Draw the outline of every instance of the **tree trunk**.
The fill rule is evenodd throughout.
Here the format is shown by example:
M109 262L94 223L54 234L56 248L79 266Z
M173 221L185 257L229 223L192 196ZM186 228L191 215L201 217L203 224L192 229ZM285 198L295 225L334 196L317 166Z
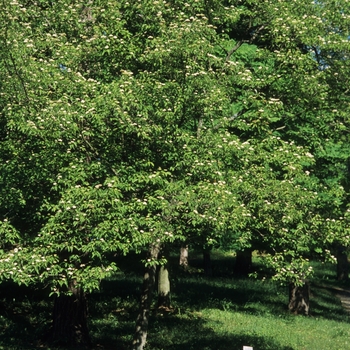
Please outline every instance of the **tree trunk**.
M170 283L169 276L168 263L164 265L159 267L158 274L158 308L169 308L170 306Z
M348 280L349 274L349 263L347 255L347 251L346 247L340 245L337 249L337 257L336 255L337 261L337 279L340 280Z
M149 264L145 269L140 306L140 310L136 322L136 328L132 345L132 350L142 350L146 344L147 334L148 330L149 316L155 282L156 272L156 264ZM159 252L160 248L160 244L154 244L150 246L148 253L148 259L150 262L157 259Z
M189 265L188 262L188 245L185 245L180 248L180 254L179 265L183 267L186 271L187 270Z
M296 314L309 315L309 307L310 289L309 284L310 283L306 282L301 286L297 286L293 283L289 283L289 303L288 307L290 311Z
M252 251L249 247L247 249L239 251L236 252L235 272L240 275L245 276L247 276L252 270Z
M209 277L213 276L212 275L212 267L210 251L209 249L203 249L203 258L204 270L204 274Z
M87 302L86 297L80 288L76 288L72 285L70 289L73 294L71 295L60 295L55 299L53 317L53 339L54 343L63 346L73 346L76 348L88 348L90 344L89 334L87 324Z

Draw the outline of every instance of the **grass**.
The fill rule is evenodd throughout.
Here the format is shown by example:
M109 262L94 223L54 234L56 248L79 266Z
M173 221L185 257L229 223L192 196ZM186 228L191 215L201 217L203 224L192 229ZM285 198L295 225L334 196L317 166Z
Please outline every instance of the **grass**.
M332 291L332 287L348 287L334 280L335 266L314 263L316 273L312 281L311 317L292 316L287 310L288 295L286 287L267 281L238 278L232 274L234 261L232 256L217 252L213 256L213 265L214 277L208 278L201 273L201 258L193 259L191 273L185 273L174 266L172 284L172 308L169 312L153 309L151 314L147 350L188 350L192 349L209 350L241 350L244 345L251 346L256 350L327 350L350 349L350 337L349 316L343 309L339 300ZM142 268L135 258L123 267L124 273L119 273L112 279L102 282L101 291L89 295L90 329L94 349L106 350L111 349L128 349L131 341L138 308L138 300L141 286ZM22 349L49 348L41 337L49 330L52 302L45 295L27 288L11 287L11 295L3 285L0 289L0 349ZM257 259L255 263L259 267Z

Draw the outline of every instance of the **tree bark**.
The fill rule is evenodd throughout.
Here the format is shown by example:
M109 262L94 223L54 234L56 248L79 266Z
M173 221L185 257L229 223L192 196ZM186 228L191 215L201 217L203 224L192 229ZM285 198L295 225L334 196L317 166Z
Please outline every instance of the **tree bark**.
M297 286L293 283L289 283L289 303L288 307L290 311L296 314L307 315L309 315L310 306L309 302L310 296L310 289L309 284L310 283L306 282L301 286Z
M153 292L155 284L156 270L156 264L148 264L145 269L140 306L139 313L136 320L136 328L132 345L132 350L142 350L146 344L148 328L149 320L150 309L151 305ZM160 249L160 244L152 244L149 249L147 259L151 262L157 259Z
M245 276L247 276L252 270L252 251L249 247L247 249L239 251L236 252L235 272L240 275Z
M183 267L186 271L187 270L189 265L188 260L188 245L185 245L180 248L180 254L179 265Z
M170 306L170 283L169 276L168 263L164 265L159 267L158 274L158 308L169 308Z
M349 263L347 255L347 251L346 247L340 245L337 249L337 256L336 254L337 262L337 279L340 280L348 280L349 276Z
M70 290L73 295L60 295L55 299L53 317L53 339L54 343L60 346L73 346L76 348L88 348L90 345L90 341L87 323L87 303L86 296L80 288L75 288L72 283Z
M212 267L210 251L209 249L203 249L203 258L204 270L204 274L209 277L211 277L213 273L212 271Z

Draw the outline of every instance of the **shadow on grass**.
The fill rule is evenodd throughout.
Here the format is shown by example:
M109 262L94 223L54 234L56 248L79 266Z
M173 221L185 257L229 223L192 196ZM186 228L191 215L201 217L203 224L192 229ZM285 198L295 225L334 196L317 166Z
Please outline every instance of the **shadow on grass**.
M215 308L223 310L227 310L247 312L255 314L259 314L263 313L274 314L279 316L287 311L286 307L288 299L286 288L280 286L272 283L246 278L233 279L221 278L209 278L197 276L182 278L177 280L174 285L174 302L192 309Z
M288 288L269 281L263 282L260 276L268 276L272 273L256 260L254 266L260 279L238 277L234 272L235 259L226 257L213 261L213 272L214 278L206 278L199 274L195 277L189 278L185 276L175 284L176 301L189 307L201 308L207 304L220 309L247 312L258 315L269 314L280 317L289 316L287 307L288 303ZM337 281L334 264L326 264L314 262L315 275L311 282L310 315L314 317L349 323L350 315L344 309L337 294L337 288L342 288L350 290L350 281ZM200 258L193 261L194 266L200 267L202 262ZM197 290L202 291L197 294Z
M199 350L241 350L244 345L251 346L256 350L297 350L297 349L279 344L271 337L264 337L260 336L253 331L248 334L244 333L236 334L229 333L223 334L219 334L208 327L205 319L195 315L187 314L184 316L172 315L162 316L153 316L150 320L150 328L146 350L159 350L163 349L172 350ZM110 322L103 330L99 337L98 342L100 349L109 350L116 349L125 350L130 348L131 341L131 337L126 337L126 332L129 336L134 329L131 325L124 325L118 328L113 329ZM111 341L114 334L114 342Z
M282 318L294 318L287 310L288 296L288 289L275 283L247 278L236 278L231 271L234 264L234 259L215 260L213 265L214 277L210 278L204 276L199 272L192 274L179 270L175 265L173 269L172 292L172 305L180 312L198 311L210 308L234 312L239 312L262 316L270 316ZM113 333L112 338L127 347L130 343L137 312L143 271L139 269L137 276L131 272L118 275L116 279L102 282L102 292L91 296L93 300L90 304L91 318L95 320L93 324L96 339L107 340L111 335L101 333L102 329L109 329ZM312 294L311 301L311 316L348 323L350 319L342 307L338 298L330 292L312 285L311 290ZM108 326L104 321L98 326L97 318L110 317ZM190 264L200 270L200 259L197 264ZM198 324L195 331L197 335L201 332ZM188 324L181 326L192 328ZM181 344L186 349L188 345ZM162 333L161 327L157 331ZM168 330L168 325L163 326ZM228 273L229 277L223 277ZM205 329L205 334L209 331ZM164 333L164 338L168 337ZM201 337L196 337L197 341Z
M336 290L332 288L317 285L316 284L312 290L311 308L311 316L315 317L319 317L340 322L345 322L350 323L350 315L344 308L341 303L340 299ZM349 299L350 301L350 293L345 293Z
M200 310L206 308L216 308L221 310L245 312L257 315L262 315L266 314L278 316L290 316L287 309L288 297L288 292L287 288L271 282L245 278L207 278L200 274L191 275L181 272L173 275L177 276L172 280L172 302L174 307L195 310ZM115 279L102 282L102 292L93 296L94 301L91 305L91 310L97 311L105 298L112 298L116 309L123 307L133 311L137 311L142 277L131 274L120 275ZM318 285L311 284L311 316L343 322L350 322L348 315L342 307L339 299L331 290Z
M163 349L176 350L188 349L215 350L241 350L244 345L251 346L256 350L280 349L281 350L294 350L290 347L284 347L277 343L272 338L266 337L262 337L252 331L250 334L219 334L208 327L205 320L195 314L193 315L186 315L187 319L170 315L153 321L152 330L150 333L150 339L148 349L157 350Z
M52 299L47 298L47 292L40 285L35 288L31 288L24 286L19 286L9 281L3 282L0 286L0 349L35 349L41 346L42 338L48 331L51 325L51 319L53 303Z
M245 333L235 332L234 325L232 330L225 333L214 331L200 314L202 309L216 309L232 312L239 312L262 316L293 318L287 311L288 294L287 289L271 282L237 277L233 273L234 259L216 259L213 263L214 278L204 277L201 272L201 259L191 265L197 267L197 272L190 274L179 269L174 257L172 289L174 313L161 315L155 312L151 317L148 350L184 350L196 349L205 350L241 350L244 345L251 346L256 350L298 350L291 347L283 347L270 337L263 337L252 330ZM100 291L89 295L90 328L94 349L117 349L122 350L130 348L138 307L143 270L139 255L117 262L124 272L118 274L113 278L102 282ZM39 340L51 325L52 300L47 297L47 292L3 283L0 287L0 349L32 349L41 348L48 349ZM350 318L342 308L340 302L329 289L312 284L311 312L312 316L349 323ZM328 280L331 281L331 274L327 272Z
M256 350L278 349L283 350L298 350L293 348L279 344L271 337L259 335L252 330L246 333L235 332L234 328L224 334L211 329L208 322L200 316L202 310L210 308L233 312L239 312L262 316L269 316L293 320L294 316L287 311L287 289L272 283L248 279L216 278L206 278L199 274L192 276L184 273L172 282L174 313L161 315L154 310L150 323L147 350L158 350L162 349L177 350L183 349L220 350L241 350L244 345L251 346ZM100 345L95 349L116 349L116 343L119 350L129 349L131 343L138 306L139 293L141 282L140 277L130 274L120 275L116 279L103 282L103 293L90 296L94 300L91 312L91 330L95 343ZM313 296L311 300L312 317L319 317L340 322L349 322L349 318L334 295L328 291L317 288L312 288Z
M203 318L196 316L202 309L213 308L233 312L240 311L255 314L272 313L272 309L280 317L286 311L283 299L276 302L276 292L281 293L275 285L266 284L265 291L262 287L263 282L248 279L237 280L220 278L206 278L200 275L191 276L186 273L180 273L176 279L172 282L174 314L156 315L156 310L150 320L149 343L146 349L202 349L242 349L243 345L254 346L254 350L277 349L289 350L293 348L284 348L275 343L272 339L268 339L255 334L229 334L221 335L216 333L206 326L206 322ZM104 349L114 349L117 343L119 349L129 349L135 326L134 322L137 314L141 283L141 278L130 273L129 274L120 274L114 279L103 281L101 292L95 293L90 296L90 314L92 322L90 327L94 342Z

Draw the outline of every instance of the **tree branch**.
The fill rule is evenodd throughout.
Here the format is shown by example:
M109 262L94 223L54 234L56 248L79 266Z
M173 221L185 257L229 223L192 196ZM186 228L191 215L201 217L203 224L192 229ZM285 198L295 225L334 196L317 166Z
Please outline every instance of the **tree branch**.
M241 40L238 42L236 44L227 54L225 61L227 62L230 58L230 56L241 47L243 43L252 43L256 38L260 32L264 29L265 25L262 25L255 31L252 37L248 40Z
M243 114L243 111L239 111L241 112L236 113L232 116L230 117L226 120L225 121L229 122L234 120L238 117ZM223 123L224 122L221 122L214 126L213 127L214 130L218 129Z

